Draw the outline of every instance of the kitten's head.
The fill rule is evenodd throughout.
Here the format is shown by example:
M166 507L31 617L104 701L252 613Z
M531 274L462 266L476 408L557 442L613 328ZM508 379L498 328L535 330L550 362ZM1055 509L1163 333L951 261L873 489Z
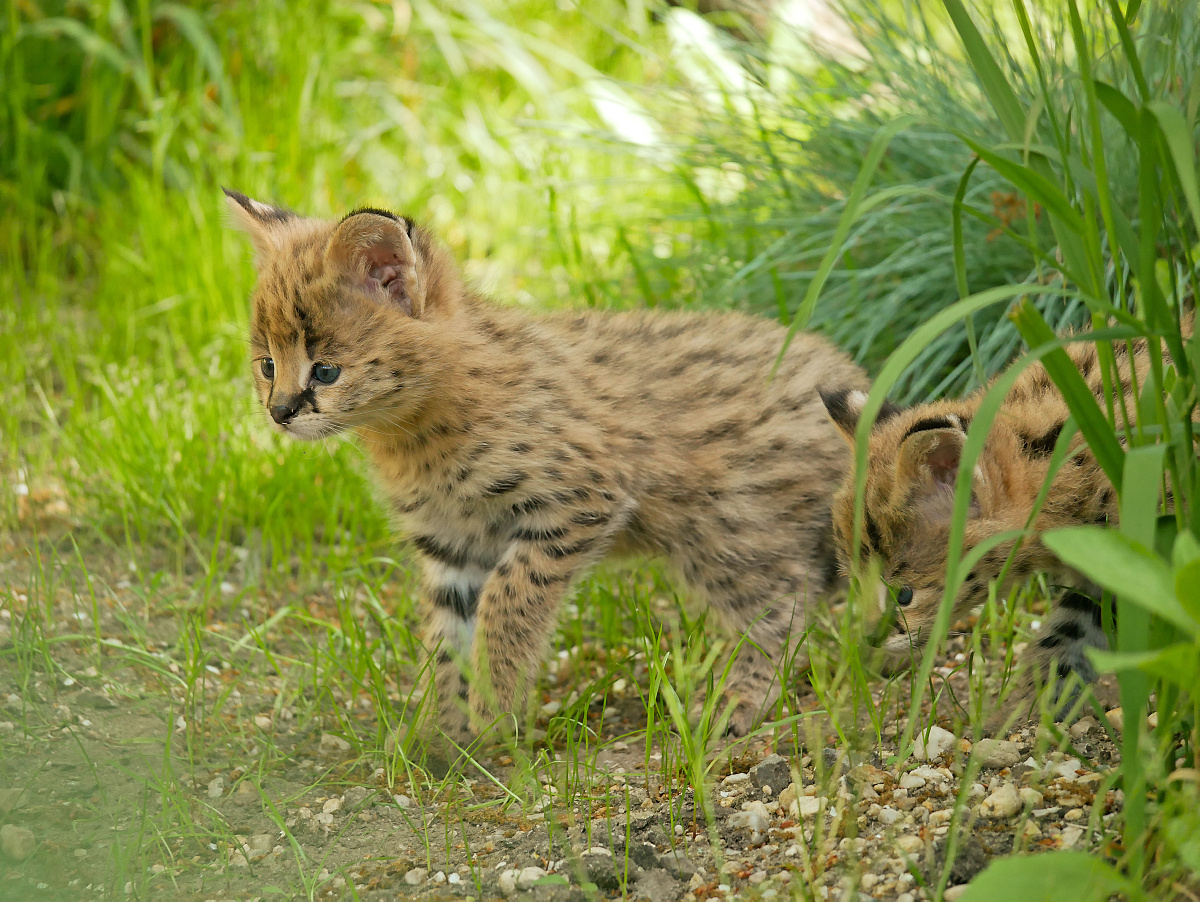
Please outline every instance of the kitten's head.
M233 220L253 240L258 276L252 307L250 343L256 391L278 431L297 439L317 439L349 428L380 429L403 426L417 415L429 398L441 350L439 324L455 314L462 291L453 266L432 239L406 219L379 209L358 209L337 222L308 218L226 189Z
M878 604L885 621L880 644L892 659L906 658L925 645L936 617L945 587L948 540L954 505L954 488L971 412L964 402L944 401L904 410L885 404L875 421L869 440L863 524L858 559L863 566L877 559L882 576ZM840 565L847 570L853 555L854 463L833 502L833 523ZM821 391L830 418L853 450L859 417L867 396L859 390ZM976 467L965 537L967 550L1003 527L981 510L981 500L990 507L982 468ZM965 581L955 602L958 613L986 599L988 580L982 567Z

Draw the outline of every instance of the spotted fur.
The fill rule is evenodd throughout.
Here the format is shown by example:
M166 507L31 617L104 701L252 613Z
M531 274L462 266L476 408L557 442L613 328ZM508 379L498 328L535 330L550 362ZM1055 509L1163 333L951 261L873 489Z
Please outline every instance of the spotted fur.
M862 387L866 378L850 360L821 338L801 333L792 341L774 378L769 377L786 335L776 323L734 314L568 313L540 316L486 302L463 285L451 260L428 233L403 217L377 210L358 211L337 223L307 219L230 192L231 210L256 247L259 278L253 301L251 344L257 392L282 433L307 440L347 430L357 434L423 571L424 640L437 661L435 683L443 726L458 738L519 706L531 673L542 658L563 597L588 566L615 553L649 554L663 558L730 634L750 637L734 666L728 691L740 699L732 727L743 732L780 690L775 664L806 625L808 605L837 577L829 539L831 491L848 458L814 388L820 378ZM331 385L314 381L317 364L342 368ZM273 380L263 375L264 358L273 362Z
M880 607L896 618L882 645L896 663L909 660L922 648L933 625L944 592L954 487L966 434L983 396L982 390L960 400L944 400L903 410L889 407L877 418L870 435L860 560L878 559L882 569ZM1037 573L1047 573L1051 583L1068 588L1032 648L1027 689L1053 675L1061 687L1072 674L1089 683L1094 677L1085 649L1105 646L1097 588L1058 561L1035 536L1045 530L1083 524L1117 524L1119 499L1104 472L1077 434L1069 446L1069 456L1052 481L1045 502L1033 525L1034 537L1018 543L1004 541L987 552L968 575L955 601L956 616L987 600L989 584L998 579L1011 552L1014 558L1001 592ZM1042 364L1034 363L1016 379L989 431L983 452L975 465L963 553L999 533L1025 529L1070 411ZM832 506L840 565L847 570L852 554L854 484L852 466ZM851 447L866 395L854 390L822 391L828 414ZM1115 345L1117 371L1129 411L1136 409L1129 375L1133 369L1144 387L1150 359L1144 342L1134 342L1132 358L1123 342ZM1094 394L1104 403L1101 366L1093 343L1072 343L1066 350Z

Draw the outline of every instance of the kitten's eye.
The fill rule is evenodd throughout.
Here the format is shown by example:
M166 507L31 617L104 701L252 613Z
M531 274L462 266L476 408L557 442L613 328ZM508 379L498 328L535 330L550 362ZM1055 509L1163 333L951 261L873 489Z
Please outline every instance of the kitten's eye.
M273 380L275 373L275 367L273 359L269 357L263 357L260 362L260 368L264 377L269 380Z
M909 586L904 586L899 591L896 598L898 606L906 607L912 603L913 597L913 591Z
M312 375L315 380L323 384L330 384L336 381L340 374L341 368L337 366L318 362L312 367Z

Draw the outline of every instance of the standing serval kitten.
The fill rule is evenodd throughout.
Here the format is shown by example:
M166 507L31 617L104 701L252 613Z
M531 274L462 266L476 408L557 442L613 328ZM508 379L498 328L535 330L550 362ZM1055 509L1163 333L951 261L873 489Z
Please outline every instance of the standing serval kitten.
M311 440L349 429L358 434L423 569L424 642L438 662L434 679L442 726L458 739L517 706L550 637L558 608L571 583L592 564L616 551L662 556L731 634L749 634L726 691L739 699L730 727L743 733L780 690L775 668L788 636L804 632L808 599L826 589L837 574L829 538L832 489L848 458L814 391L818 379L865 387L862 371L826 341L803 333L792 341L774 379L769 378L786 333L775 323L733 314L572 313L541 317L487 303L465 287L446 252L409 220L375 209L356 210L337 223L305 218L227 190L235 220L254 240L259 278L253 301L251 344L257 393L282 434Z
M955 480L968 428L983 396L983 389L961 400L944 400L903 410L886 405L876 419L869 441L861 561L877 555L882 565L881 609L889 608L888 595L893 593L899 614L882 646L896 664L922 648L935 620L944 591ZM1050 457L1070 411L1042 364L1034 363L1018 377L995 419L975 468L963 552L1000 533L1025 528L1049 469ZM1062 563L1035 538L1020 543L1001 592L1039 572L1046 572L1056 584L1068 587L1029 654L1038 676L1045 679L1052 661L1060 689L1073 673L1087 684L1096 677L1084 651L1089 647L1106 647L1097 588ZM1064 526L1117 523L1119 499L1102 469L1079 436L1071 445L1072 452L1055 476L1033 528L1036 533ZM986 553L969 574L955 601L956 615L986 601L989 583L999 577L1014 543L1004 541ZM829 415L851 447L866 394L853 388L820 391ZM854 502L853 463L833 506L836 545L844 568L851 558ZM1132 360L1124 343L1114 344L1119 379L1129 411L1137 407L1130 380L1131 364L1144 387L1150 362L1145 341L1137 341ZM1095 395L1104 403L1101 370L1095 345L1074 343L1066 350ZM1018 699L1025 702L1036 678L1030 672Z

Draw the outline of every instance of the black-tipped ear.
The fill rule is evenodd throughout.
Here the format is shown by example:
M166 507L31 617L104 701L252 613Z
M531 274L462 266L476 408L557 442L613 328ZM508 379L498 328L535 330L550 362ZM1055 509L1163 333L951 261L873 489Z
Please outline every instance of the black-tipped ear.
M868 397L867 393L856 389L843 389L833 390L819 389L818 391L830 418L837 427L845 440L853 447L855 440L855 434L859 419ZM889 420L902 411L886 399L875 420L876 426Z
M296 214L289 210L255 200L241 193L227 188L223 188L234 225L249 235L254 246L256 253L260 258L278 248L282 233L286 231L280 227L296 218Z
M242 193L223 187L223 191L232 204L236 204L239 209L259 223L265 224L283 222L294 218L296 214L287 209L252 199Z

